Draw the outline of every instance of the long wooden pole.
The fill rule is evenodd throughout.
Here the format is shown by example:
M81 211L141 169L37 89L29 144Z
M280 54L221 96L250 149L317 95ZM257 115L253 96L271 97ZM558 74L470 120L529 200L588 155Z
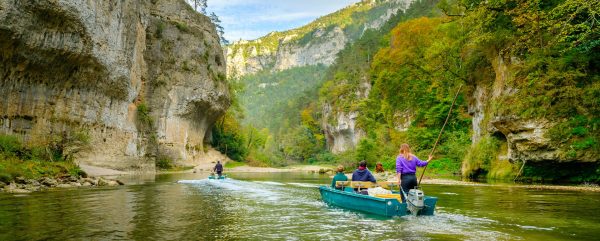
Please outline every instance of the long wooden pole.
M431 156L434 153L437 146L439 142L445 127L450 117L454 106L458 96L462 87L462 83L459 87L459 88L454 97L452 104L445 121L441 129L437 139L429 155ZM427 169L427 167L426 165L420 177L418 182L418 186L420 186L421 181L424 174Z

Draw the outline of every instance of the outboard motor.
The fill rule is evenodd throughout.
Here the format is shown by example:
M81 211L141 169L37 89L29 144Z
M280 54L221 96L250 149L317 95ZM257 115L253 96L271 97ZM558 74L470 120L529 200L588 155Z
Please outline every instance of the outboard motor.
M408 199L407 205L408 203L407 207L411 213L411 214L416 215L417 215L419 211L423 209L425 207L424 202L424 192L418 189L410 189L408 194L407 201Z

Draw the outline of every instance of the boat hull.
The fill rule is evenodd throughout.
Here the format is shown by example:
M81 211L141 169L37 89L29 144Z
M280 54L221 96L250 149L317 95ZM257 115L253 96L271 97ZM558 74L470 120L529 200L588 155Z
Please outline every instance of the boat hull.
M220 176L216 176L210 175L212 176L208 176L208 179L226 179L227 176L225 175Z
M367 195L359 194L352 191L347 191L337 190L327 186L319 187L322 199L327 204L347 209L388 217L410 215L410 213L407 208L407 204L399 202L397 198L384 198L374 197ZM426 207L420 211L417 215L434 215L435 206L437 201L436 197L425 196L424 201Z

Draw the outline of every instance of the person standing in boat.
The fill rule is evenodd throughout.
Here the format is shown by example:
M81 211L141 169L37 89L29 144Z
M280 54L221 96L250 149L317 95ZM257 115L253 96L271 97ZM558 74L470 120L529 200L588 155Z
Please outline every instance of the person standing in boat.
M336 188L336 182L339 181L348 181L348 179L346 175L344 173L344 166L340 165L337 168L337 172L335 176L333 177L331 185L332 188Z
M416 186L418 185L416 175L416 167L423 167L427 165L430 160L431 162L432 156L430 155L427 161L422 161L413 154L411 152L409 145L405 143L401 145L398 155L396 159L396 165L397 177L399 181L399 184L404 192L407 193Z
M221 161L217 161L217 163L213 169L213 171L217 173L218 177L221 177L223 169L223 167L221 163L219 162Z

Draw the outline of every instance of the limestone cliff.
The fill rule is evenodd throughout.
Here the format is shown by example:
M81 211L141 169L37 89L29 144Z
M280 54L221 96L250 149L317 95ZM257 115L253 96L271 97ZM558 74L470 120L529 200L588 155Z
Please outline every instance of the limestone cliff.
M202 155L203 142L211 125L229 107L229 94L225 76L225 62L214 26L208 18L195 12L182 0L85 1L81 0L29 1L0 0L0 133L20 134L27 141L41 141L52 134L81 128L89 133L93 148L79 159L83 163L122 169L154 169L154 159L158 156L189 162Z
M364 130L358 127L357 122L357 118L361 113L357 111L349 111L338 109L334 110L332 105L329 103L324 103L322 110L323 113L321 127L325 132L328 149L333 153L341 153L355 148L361 139L367 135ZM367 98L371 89L370 81L363 80L352 97L354 99L359 101Z
M506 146L500 150L506 150L506 153L498 153L498 160L504 159L512 161L539 162L545 161L556 162L597 162L600 158L592 151L585 152L581 155L567 155L565 150L570 148L563 143L558 143L549 137L549 130L565 120L550 116L534 118L528 118L513 114L504 113L497 110L499 105L510 105L510 98L520 90L512 85L519 61L518 59L504 56L499 54L490 60L492 71L489 76L482 81L478 81L471 86L469 111L473 118L473 131L472 138L473 144L477 144L482 137L493 136L500 140L502 145Z
M379 28L398 11L407 9L413 0L363 0L363 1L321 18L308 25L295 29L283 32L274 32L257 40L247 41L238 41L227 47L226 52L228 69L227 74L241 76L258 72L262 70L274 71L288 69L294 67L319 64L330 65L335 61L337 53L343 49L346 44L359 38L365 30Z

